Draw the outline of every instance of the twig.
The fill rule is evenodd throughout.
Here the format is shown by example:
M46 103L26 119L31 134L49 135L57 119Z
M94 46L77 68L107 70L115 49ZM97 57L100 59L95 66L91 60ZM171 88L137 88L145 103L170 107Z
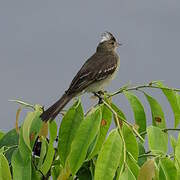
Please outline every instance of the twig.
M163 129L164 132L171 131L180 131L180 129L176 128L178 129L174 128L166 128L168 129Z
M9 102L15 102L25 107L27 107L31 108L35 110L34 105L24 102L20 100L9 100Z
M161 130L164 132L171 131L180 131L180 128L166 128ZM140 133L141 136L145 135L146 133L147 135L147 131L142 131L144 132Z
M159 155L153 154L145 154L147 153L143 154L139 156L138 157L138 158L149 157L155 157Z
M126 88L126 90L124 87L113 93L108 95L108 98L112 97L123 92L124 91L130 91L137 90L145 88L150 88L159 89L166 90L170 90L178 92L180 92L180 89L176 88L163 87L147 84L149 85L145 85L135 86L130 88Z

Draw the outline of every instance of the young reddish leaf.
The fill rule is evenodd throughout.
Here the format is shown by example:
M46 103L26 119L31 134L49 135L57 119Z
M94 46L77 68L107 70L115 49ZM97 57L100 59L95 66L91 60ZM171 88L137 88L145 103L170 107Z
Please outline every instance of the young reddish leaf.
M155 176L155 166L154 161L155 160L151 159L147 161L146 161L141 168L139 172L138 179L139 180L152 180Z
M19 107L16 113L16 119L15 128L17 133L19 133L19 127L18 123L21 110L22 112L22 107Z
M47 137L48 133L48 123L47 122L43 122L41 129L39 133L39 136Z

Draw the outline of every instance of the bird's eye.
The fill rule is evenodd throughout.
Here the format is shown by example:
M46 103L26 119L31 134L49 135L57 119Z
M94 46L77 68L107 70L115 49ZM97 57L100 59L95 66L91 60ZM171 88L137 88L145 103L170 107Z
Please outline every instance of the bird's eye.
M111 45L114 45L114 42L111 42Z

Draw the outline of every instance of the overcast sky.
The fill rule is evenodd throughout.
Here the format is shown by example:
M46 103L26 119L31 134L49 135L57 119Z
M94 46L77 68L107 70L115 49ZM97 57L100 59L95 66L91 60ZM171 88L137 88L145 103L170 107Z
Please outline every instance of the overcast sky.
M39 103L47 107L57 100L60 96L68 87L73 77L84 62L89 57L94 53L102 32L107 31L112 32L123 45L118 51L121 59L121 66L116 78L108 89L112 91L116 90L124 84L130 81L134 84L138 83L143 84L152 80L163 80L170 86L180 88L179 76L180 62L180 0L174 0L103 0L99 1L95 0L87 1L82 0L70 1L62 1L33 0L29 1L19 0L14 1L6 0L7 1L0 0L0 110L0 119L1 125L0 129L7 130L14 127L15 115L18 105L8 102L8 99L13 99L17 98L32 103ZM169 105L160 93L156 91L153 93L160 101L168 117L168 124L172 127L173 117ZM125 98L122 95L113 100L128 114L128 117L132 119L132 113ZM89 104L90 98L86 94L83 98L83 104ZM148 110L146 102L144 107Z

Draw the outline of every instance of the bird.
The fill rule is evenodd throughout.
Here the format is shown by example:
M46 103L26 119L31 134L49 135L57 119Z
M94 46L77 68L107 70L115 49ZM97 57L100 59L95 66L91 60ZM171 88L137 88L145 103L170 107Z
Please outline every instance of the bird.
M119 68L120 64L120 58L116 51L118 47L122 45L116 39L113 35L113 34L107 31L103 33L102 32L100 41L97 46L96 51L84 64L80 69L71 82L69 87L57 102L56 102L46 110L40 115L41 120L47 122L48 120L53 121L56 117L69 101L75 97L80 95L86 92L89 93L93 93L96 95L101 92L103 92L105 87L110 83L112 79L114 79L115 75Z

